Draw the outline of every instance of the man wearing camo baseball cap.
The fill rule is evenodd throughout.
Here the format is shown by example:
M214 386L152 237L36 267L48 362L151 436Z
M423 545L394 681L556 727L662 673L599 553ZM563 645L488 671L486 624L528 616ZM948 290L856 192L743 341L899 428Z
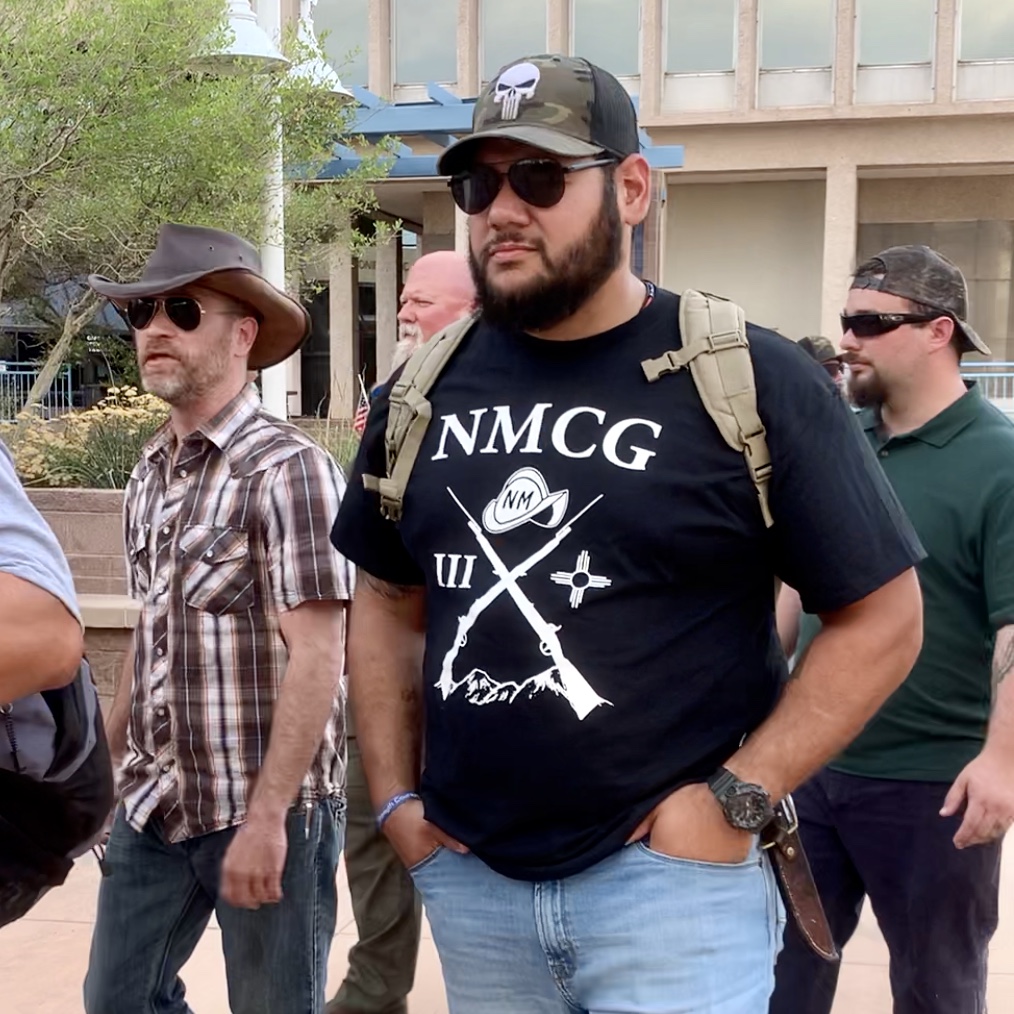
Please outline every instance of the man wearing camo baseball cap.
M839 388L843 390L845 384L844 359L843 355L828 338L821 336L807 336L799 340L798 345L820 365L834 381Z
M864 430L928 555L917 567L923 595L923 649L906 680L848 748L795 794L802 836L839 950L848 943L868 894L890 951L895 1014L980 1014L984 1011L988 944L996 928L1001 841L1014 820L1010 757L1014 756L1014 426L960 375L961 355L989 350L968 321L967 287L959 268L926 245L887 249L858 267L842 318L842 349L850 366L849 387ZM787 927L770 1014L829 1014L834 1003L838 965L814 960L792 924ZM804 654L821 623L803 615L796 650ZM779 626L790 630L796 621L779 602Z
M758 1014L770 998L780 935L780 904L771 861L756 836L774 820L774 804L849 740L908 670L918 651L917 549L842 400L789 340L750 325L750 346L765 432L787 466L773 485L778 536L772 540L742 458L719 437L686 371L653 385L642 364L680 343L680 298L632 272L633 232L648 213L653 188L632 102L616 78L582 58L523 56L498 71L475 104L472 134L451 146L439 160L456 203L469 217L469 257L480 309L451 356L428 376L425 408L403 377L378 390L333 538L359 566L349 676L359 738L378 823L419 888L439 955L452 1014L558 1014L565 1011ZM782 693L786 664L775 640L771 597L776 573L793 575L803 597L848 636L818 638L790 692ZM433 421L419 447L399 522L384 517L372 477L387 474L387 419L402 393ZM837 680L858 649L865 676ZM417 380L434 365L416 358Z
M977 351L988 356L991 351L968 322L968 293L966 281L960 269L940 253L924 245L908 245L888 248L862 267L853 281L853 289L878 291L900 297L921 305L911 308L926 315L947 316L955 323L956 346L960 352Z

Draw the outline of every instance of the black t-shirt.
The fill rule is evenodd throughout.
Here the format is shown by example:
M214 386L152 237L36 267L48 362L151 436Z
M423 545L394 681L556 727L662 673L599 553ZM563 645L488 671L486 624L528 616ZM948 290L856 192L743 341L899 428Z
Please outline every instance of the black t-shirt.
M800 590L807 611L825 612L854 603L914 564L919 546L847 406L825 373L791 342L763 329L749 331L760 405L773 459L771 498L775 527L767 531L743 457L724 442L686 370L648 384L640 363L679 346L677 296L663 291L629 323L581 341L554 342L477 325L432 390L433 416L410 480L400 525L383 520L376 495L363 490L362 473L383 475L386 386L372 408L356 467L332 536L339 549L367 572L389 583L425 585L427 598L425 758L421 790L427 817L506 876L532 880L569 876L617 850L655 804L683 783L707 778L771 712L787 667L772 622L774 575Z

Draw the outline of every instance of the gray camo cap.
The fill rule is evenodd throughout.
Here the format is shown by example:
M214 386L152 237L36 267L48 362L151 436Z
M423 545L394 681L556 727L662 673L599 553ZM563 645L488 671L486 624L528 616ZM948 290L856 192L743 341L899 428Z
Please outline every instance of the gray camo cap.
M976 351L988 356L992 355L989 348L967 321L969 301L967 283L960 269L940 253L925 245L906 245L893 247L883 251L859 267L852 283L852 289L866 289L888 293L930 306L953 320L963 340L962 351Z

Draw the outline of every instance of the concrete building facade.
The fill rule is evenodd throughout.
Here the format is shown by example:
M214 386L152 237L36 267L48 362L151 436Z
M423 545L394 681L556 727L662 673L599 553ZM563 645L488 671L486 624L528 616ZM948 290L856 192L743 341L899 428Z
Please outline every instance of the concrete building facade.
M973 322L999 360L1014 360L1014 4L1008 0L385 0L316 0L313 23L343 81L394 103L426 103L434 86L468 99L509 59L540 51L584 55L615 73L637 99L641 125L655 145L683 145L683 166L658 172L657 236L644 265L645 274L676 290L692 286L723 294L744 304L751 319L795 338L818 332L835 337L849 275L858 261L895 242L927 242L957 261L971 284ZM378 363L393 343L398 290L403 273L420 251L465 246L467 232L442 179L429 177L387 179L377 186L381 208L418 238L411 248L396 241L357 266L337 252L328 261L331 337L332 414L348 414L356 397L352 380L363 359L350 328L360 285L374 284ZM401 136L414 154L436 154L448 138L434 135Z

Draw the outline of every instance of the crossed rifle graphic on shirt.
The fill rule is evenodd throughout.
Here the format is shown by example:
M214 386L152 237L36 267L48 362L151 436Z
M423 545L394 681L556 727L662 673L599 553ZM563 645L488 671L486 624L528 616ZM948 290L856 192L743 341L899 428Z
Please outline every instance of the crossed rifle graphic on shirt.
M498 579L485 593L474 601L466 614L460 617L453 645L444 658L438 685L445 699L454 691L453 666L458 654L467 641L467 634L481 614L505 591L509 594L523 617L540 639L540 650L552 658L564 695L579 718L584 719L594 708L611 703L597 694L581 673L565 656L557 633L560 627L545 620L532 602L519 587L518 580L526 575L532 567L552 553L572 531L575 523L604 496L599 495L554 534L548 543L512 569L508 569L491 544L480 526L450 487L447 491L467 519L468 526Z

